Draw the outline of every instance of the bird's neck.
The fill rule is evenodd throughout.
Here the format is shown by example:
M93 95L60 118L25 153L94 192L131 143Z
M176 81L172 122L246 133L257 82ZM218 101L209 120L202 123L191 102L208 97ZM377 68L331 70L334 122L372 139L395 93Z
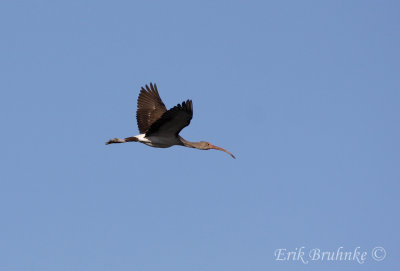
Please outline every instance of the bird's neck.
M180 136L179 135L179 139L182 144L181 145L192 148L196 148L198 143L200 142L191 142L186 140Z

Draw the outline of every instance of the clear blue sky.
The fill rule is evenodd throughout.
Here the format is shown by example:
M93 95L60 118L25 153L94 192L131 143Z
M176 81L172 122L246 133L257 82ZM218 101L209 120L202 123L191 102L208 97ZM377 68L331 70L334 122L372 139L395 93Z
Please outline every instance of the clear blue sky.
M1 170L0 203L0 270L76 271L129 270L192 270L400 270L399 256L400 102L400 5L398 1L40 1L3 1L0 5ZM194 119L181 135L190 141L205 140L229 150L237 156L236 160L221 152L196 150L179 147L158 149L135 143L105 146L104 142L110 138L136 135L136 101L141 85L155 81L167 108L190 98L194 103ZM342 245L346 251L358 246L367 251L381 245L388 252L385 260L376 263L369 255L364 265L353 262L279 262L273 256L278 247L293 250L302 246L308 249L335 250Z

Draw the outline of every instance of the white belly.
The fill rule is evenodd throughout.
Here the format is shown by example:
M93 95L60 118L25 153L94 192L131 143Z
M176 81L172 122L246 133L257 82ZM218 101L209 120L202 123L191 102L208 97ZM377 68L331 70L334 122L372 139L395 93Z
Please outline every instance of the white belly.
M166 148L170 147L174 145L178 145L181 143L180 142L177 137L163 137L155 136L145 137L145 134L142 134L135 136L139 141L140 142L149 146L154 147L162 148Z

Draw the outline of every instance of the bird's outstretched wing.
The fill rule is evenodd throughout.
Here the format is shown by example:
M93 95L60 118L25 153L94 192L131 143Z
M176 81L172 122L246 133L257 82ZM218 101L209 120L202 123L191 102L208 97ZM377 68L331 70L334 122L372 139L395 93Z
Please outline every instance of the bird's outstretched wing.
M154 122L156 122L167 110L159 95L156 84L150 83L150 88L147 84L144 89L142 86L138 99L137 104L136 118L138 126L140 133L146 133Z
M185 127L189 125L193 115L193 106L191 100L187 100L187 101L172 108L165 112L159 119L154 122L146 133L146 136L156 135L163 136L174 135L178 135L181 130Z

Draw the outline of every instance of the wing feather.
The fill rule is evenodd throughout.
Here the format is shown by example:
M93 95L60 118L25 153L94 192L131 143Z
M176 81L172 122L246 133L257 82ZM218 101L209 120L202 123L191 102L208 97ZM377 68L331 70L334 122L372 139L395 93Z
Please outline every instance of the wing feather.
M146 88L142 87L138 98L136 115L137 123L140 133L146 133L154 122L156 122L167 110L159 95L156 84L150 83L150 86L146 85L145 87Z
M146 133L146 137L155 135L162 136L178 135L181 130L185 127L189 125L193 115L193 105L191 100L187 100L187 101L172 108L165 112L159 119L154 122Z

